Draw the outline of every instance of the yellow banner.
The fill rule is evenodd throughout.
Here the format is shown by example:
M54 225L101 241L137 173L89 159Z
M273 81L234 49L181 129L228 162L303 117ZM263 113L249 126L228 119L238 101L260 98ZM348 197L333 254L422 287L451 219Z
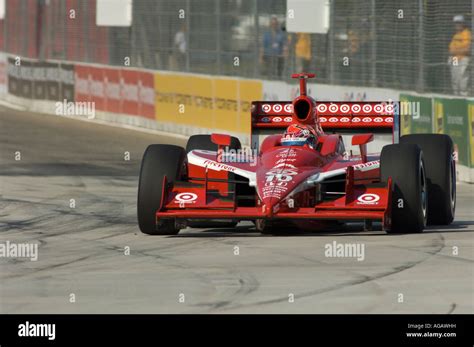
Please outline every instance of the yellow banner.
M250 133L250 109L251 101L262 99L262 81L218 77L160 73L155 73L156 119L160 121L192 126L228 131Z

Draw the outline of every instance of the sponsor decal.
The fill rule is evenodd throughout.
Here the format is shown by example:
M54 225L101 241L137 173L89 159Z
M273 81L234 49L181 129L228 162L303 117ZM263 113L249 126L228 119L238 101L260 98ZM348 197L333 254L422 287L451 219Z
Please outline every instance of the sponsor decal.
M370 193L366 193L364 194L363 194L357 198L357 204L366 204L370 205L377 204L380 199L380 196L376 194Z
M333 123L338 122L338 118L336 117L331 117L330 119L329 117L329 122Z
M374 118L374 122L378 123L383 122L383 118L379 117L375 117L377 118Z
M266 123L270 122L272 120L268 117L262 117L261 120L261 122Z
M365 123L367 123L372 121L372 118L370 117L365 117L361 120Z
M286 123L292 122L292 117L285 117L284 120L284 122L288 122Z
M273 111L277 113L281 112L283 108L281 104L274 104L273 107Z
M365 104L362 108L365 113L369 113L372 112L372 106L369 104Z
M385 113L388 114L392 114L394 111L394 105L392 104L387 104L385 107Z
M393 117L386 117L385 120L385 122L389 123L393 123Z
M359 123L361 120L362 119L358 117L354 117L353 119L352 117L352 122L355 123Z
M282 121L282 118L280 117L274 117L273 120L273 122L278 123Z
M266 113L270 112L271 108L272 107L268 104L263 104L262 107L262 112Z
M291 104L286 104L284 107L285 112L289 113L293 113L293 105Z
M361 110L361 106L358 104L353 104L351 107L352 112L355 113L359 113Z
M350 121L351 120L347 117L342 117L340 120L340 121L345 123Z
M378 113L382 113L384 108L385 107L381 104L378 104L374 106L374 112Z
M322 123L327 122L327 118L325 117L319 117L320 122L324 122Z
M180 193L175 196L175 202L180 203L194 203L198 196L197 195L197 194L189 192L182 192L184 193Z
M323 104L318 104L317 109L318 112L323 113L327 111L327 105Z
M366 171L377 168L380 166L380 161L378 160L374 161L372 161L355 165L353 166L355 170L364 171Z
M331 104L329 107L329 111L333 113L339 112L338 111L339 108L337 104Z
M215 169L218 171L223 170L233 172L237 171L235 170L237 169L233 167L225 164L216 162L211 160L205 160L203 164L205 167L209 167L210 168Z
M345 104L344 104L340 106L340 111L343 113L347 113L351 110L350 109L349 105Z

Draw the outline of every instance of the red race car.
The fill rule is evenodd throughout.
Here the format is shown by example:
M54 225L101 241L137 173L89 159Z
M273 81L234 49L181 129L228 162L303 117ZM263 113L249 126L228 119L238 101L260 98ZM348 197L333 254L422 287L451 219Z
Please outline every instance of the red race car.
M197 135L191 136L185 149L174 145L152 144L145 150L141 166L138 196L138 219L140 230L147 234L171 235L188 226L194 227L233 226L244 220L253 221L261 233L295 230L295 226L311 230L321 230L346 222L362 222L369 229L374 221L380 221L388 233L421 233L427 224L447 225L454 220L456 195L456 176L453 143L449 136L438 134L422 134L399 136L399 103L367 102L317 102L306 93L306 81L314 74L294 74L300 80L300 95L290 102L253 102L251 112L251 149L243 149L238 139L225 134ZM349 138L353 149L348 150L343 141Z

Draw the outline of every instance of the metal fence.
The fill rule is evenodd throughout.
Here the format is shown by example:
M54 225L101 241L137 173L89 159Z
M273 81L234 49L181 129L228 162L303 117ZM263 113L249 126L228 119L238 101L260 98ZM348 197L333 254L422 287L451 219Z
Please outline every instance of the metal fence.
M4 51L32 57L61 59L122 65L129 63L133 66L155 69L282 80L287 80L292 72L302 68L316 72L318 82L344 85L380 87L438 93L453 94L448 47L455 31L453 16L463 14L467 28L472 29L474 0L400 0L394 1L372 0L331 0L330 31L326 34L313 34L305 35L285 32L287 7L286 0L133 0L133 23L131 27L96 27L95 22L95 0L6 0L6 19L0 24L1 46ZM263 37L270 29L272 15L276 17L284 45L279 56L267 59L261 54L265 49ZM297 46L305 39L305 45L310 45L309 59L302 58ZM468 66L469 82L468 95L474 95L473 70ZM75 15L71 19L71 9Z

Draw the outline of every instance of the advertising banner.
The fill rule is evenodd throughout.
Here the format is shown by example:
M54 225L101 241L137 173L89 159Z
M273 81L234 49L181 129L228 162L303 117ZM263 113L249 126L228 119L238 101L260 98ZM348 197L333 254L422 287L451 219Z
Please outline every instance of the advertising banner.
M467 101L468 111L468 129L469 149L469 166L474 169L474 99L473 101L472 99Z
M433 131L432 102L432 98L428 97L423 97L410 94L401 93L400 96L400 107L401 129L401 134L432 133Z
M95 102L95 110L105 111L113 113L142 116L153 120L155 116L154 83L153 73L120 68L106 68L79 64L74 66L75 76L75 97L77 101Z
M201 76L161 73L155 73L156 108L156 119L160 121L206 128L220 129L232 132L250 133L250 113L251 101L262 99L262 85L261 81L230 78L224 78L208 76Z
M435 129L437 133L447 134L452 138L458 149L458 162L463 165L469 165L469 148L470 144L469 137L468 114L467 109L467 103L465 99L461 99L439 98L434 98L435 118Z
M71 101L74 96L73 65L69 64L61 64L53 62L40 62L23 59L12 58L8 58L8 64L7 68L8 74L8 92L13 95L29 99L40 100L62 101L64 99Z

